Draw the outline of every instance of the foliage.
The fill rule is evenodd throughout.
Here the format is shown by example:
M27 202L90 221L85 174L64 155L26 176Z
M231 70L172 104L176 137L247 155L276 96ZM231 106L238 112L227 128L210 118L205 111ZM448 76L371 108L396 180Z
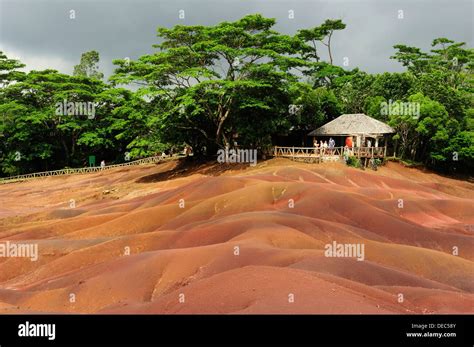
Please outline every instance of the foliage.
M107 83L102 81L103 75L99 70L99 52L93 51L84 53L72 76L50 70L23 72L24 64L0 52L0 173L6 175L87 165L87 156L94 155L109 162L143 157L192 146L195 155L214 155L221 146L268 149L275 135L312 130L344 113L365 113L389 124L397 131L393 136L394 151L404 161L421 162L437 170L472 172L474 164L474 49L445 38L434 39L430 52L423 52L420 48L398 44L392 57L406 67L406 71L399 73L370 74L358 69L346 70L334 64L333 41L346 26L340 19L329 19L317 27L298 30L295 35L284 35L273 30L276 20L257 15L246 16L234 22L224 22L211 26L176 26L172 28L158 28L159 44L155 45L156 51L134 60L114 60L117 68ZM56 105L65 102L90 102L96 104L94 117L57 113ZM382 113L382 105L390 102L417 104L419 115ZM360 166L360 162L350 156L347 165Z
M347 165L353 167L357 168L361 168L362 166L361 160L354 156L348 156L346 162Z
M99 57L99 53L96 51L90 51L82 54L79 65L74 66L74 70L73 75L76 76L88 77L98 79L102 79L104 74L98 71Z

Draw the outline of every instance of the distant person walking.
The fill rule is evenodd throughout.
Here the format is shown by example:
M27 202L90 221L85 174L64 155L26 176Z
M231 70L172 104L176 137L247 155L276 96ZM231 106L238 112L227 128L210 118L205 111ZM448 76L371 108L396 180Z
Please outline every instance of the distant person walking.
M100 164L101 169L104 169L106 165L105 164L105 160L102 160Z

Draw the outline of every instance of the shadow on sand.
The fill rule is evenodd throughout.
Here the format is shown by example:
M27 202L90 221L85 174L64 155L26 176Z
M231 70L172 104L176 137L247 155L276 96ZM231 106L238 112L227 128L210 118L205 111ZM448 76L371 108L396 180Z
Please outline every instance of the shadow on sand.
M168 170L141 177L135 181L138 183L148 183L159 182L184 177L190 176L194 174L199 174L211 176L218 176L228 171L234 170L238 170L240 171L249 168L249 163L243 163L230 164L226 163L218 163L214 160L207 159L197 160L191 157L187 157L176 162L176 165Z

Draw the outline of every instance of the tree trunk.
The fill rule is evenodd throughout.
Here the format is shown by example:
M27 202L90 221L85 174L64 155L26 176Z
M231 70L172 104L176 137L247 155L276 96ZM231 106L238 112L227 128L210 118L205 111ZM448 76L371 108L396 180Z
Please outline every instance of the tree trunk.
M69 165L70 159L69 150L66 143L64 138L62 138L61 141L63 148L65 152L66 160L66 164Z
M219 117L218 128L217 126L216 137L216 141L218 145L221 144L221 136L223 141L224 147L228 146L229 144L227 140L227 139L223 133L223 126L225 121L228 117L230 112L230 109L227 109L223 115Z
M74 159L75 151L76 137L77 137L74 133L71 140L71 157L73 157Z
M328 40L328 53L331 66L332 65L333 61L331 49L331 43L332 31L329 35Z

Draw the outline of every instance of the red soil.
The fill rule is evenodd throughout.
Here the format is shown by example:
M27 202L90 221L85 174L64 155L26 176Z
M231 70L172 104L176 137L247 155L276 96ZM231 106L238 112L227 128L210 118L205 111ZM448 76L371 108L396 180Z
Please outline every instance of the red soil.
M339 164L302 164L280 159L263 162L254 167L211 165L184 167L171 163L113 170L89 175L56 177L0 186L0 242L34 242L38 244L40 258L35 262L25 258L0 257L0 313L34 312L99 313L474 313L474 184L451 179L390 163L375 172L348 168ZM325 245L333 242L363 244L365 248L364 261L352 257L334 258L325 256ZM69 208L71 198L75 201L75 208ZM179 208L180 198L184 201L184 208ZM75 302L69 301L71 293L75 295ZM403 302L399 302L399 294L403 294Z

